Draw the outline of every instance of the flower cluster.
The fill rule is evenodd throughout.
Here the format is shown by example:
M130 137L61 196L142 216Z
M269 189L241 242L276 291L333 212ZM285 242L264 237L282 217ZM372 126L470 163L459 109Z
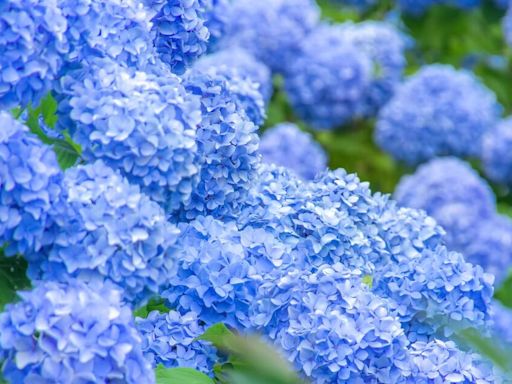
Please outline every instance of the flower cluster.
M257 1L249 0L238 0L233 2L228 11L228 17L225 36L221 45L226 47L237 46L246 49L262 62L272 69L272 71L282 72L286 71L303 44L308 35L315 27L319 20L320 12L315 0L261 0Z
M376 140L379 145L397 159L410 164L422 162L437 156L447 155L466 156L476 156L480 154L483 135L498 121L500 108L496 100L496 96L468 72L456 70L449 66L439 65L430 65L422 69L406 81L397 91L391 100L380 112L376 129Z
M390 24L384 22L369 21L360 23L348 23L342 24L343 28L343 37L362 51L371 59L373 66L372 78L369 89L366 92L364 103L365 116L375 116L380 109L393 95L396 88L402 80L402 78L406 63L405 55L406 41L399 31Z
M497 215L495 198L491 189L467 163L454 158L442 158L433 160L419 168L414 175L404 177L395 191L395 197L401 205L424 210L430 215L435 218L446 231L445 241L450 249L462 252L469 261L481 265L485 270L494 274L499 282L506 276L507 267L512 261L512 253L510 249L512 238L512 220Z
M38 251L43 244L46 236L45 232L49 224L49 212L62 203L62 188L61 184L62 176L55 154L51 148L45 145L34 135L28 132L28 128L13 118L9 113L0 111L0 245L7 255L22 254L32 251Z
M416 342L411 347L412 370L410 378L404 382L414 384L460 383L467 384L475 383L488 384L500 383L502 380L500 373L495 370L490 362L487 361L477 354L461 350L451 341L445 342L437 339L430 342Z
M157 0L155 1L146 1L152 9L158 10L151 20L153 26L152 31L155 46L160 58L164 63L168 64L173 72L179 74L183 74L192 63L196 59L206 52L210 33L205 25L208 8L208 0L173 0L165 1Z
M327 155L321 146L312 138L310 134L301 131L295 124L289 123L282 123L266 131L262 136L260 146L260 152L265 162L280 165L288 168L304 179L311 180L318 174L327 168Z
M157 311L153 311L145 318L136 318L136 328L140 332L142 339L141 349L145 357L154 367L162 363L166 368L183 367L193 368L210 375L213 371L213 367L218 359L215 349L208 343L196 340L207 330L200 323L196 313L192 312L186 313L182 315L178 312L174 311L164 314Z
M508 10L503 21L503 26L506 40L509 45L512 46L512 6L509 6Z
M494 336L498 336L503 343L508 347L512 347L512 330L510 327L512 320L512 309L504 307L503 305L496 301L494 301L492 307L492 316Z
M308 377L313 379L315 383L323 384L335 382L355 383L360 382L397 382L402 374L402 368L408 366L408 358L406 348L408 342L401 325L386 300L372 294L354 272L350 272L341 264L321 266L316 273L305 273L301 271L292 271L277 281L260 286L260 294L256 300L256 305L272 318L272 323L267 324L267 332L273 340L286 354L289 360Z
M316 129L333 129L364 115L364 106L363 102L372 77L372 63L368 56L354 45L344 38L343 27L337 26L323 25L310 34L303 42L301 52L289 66L285 78L285 87L288 98L295 113L304 121Z
M154 62L155 60L154 48L150 33L150 25L149 13L144 10L137 0L58 0L59 5L67 21L68 27L66 31L66 36L70 50L68 57L69 64L76 65L82 65L86 62L97 57L108 57L121 63L142 68Z
M232 76L232 71L236 69L238 77L246 78L258 85L258 89L266 102L270 100L273 90L271 71L267 66L257 60L245 49L233 47L219 51L210 55L204 56L196 62L194 68L203 72L207 72L213 69L218 73L222 73L229 77Z
M200 177L199 184L193 189L190 201L183 204L181 211L183 218L190 219L198 215L212 214L216 216L222 216L242 201L250 188L253 176L259 163L258 148L259 141L254 120L258 121L264 117L259 113L264 113L262 96L257 89L257 85L242 78L230 77L215 73L203 73L195 70L188 73L185 82L186 91L200 98L202 118L196 133L197 150L199 155Z
M105 280L112 282L124 289L124 299L131 303L143 302L150 294L155 294L168 278L174 274L175 265L174 246L178 232L177 228L167 222L163 211L158 205L140 192L138 187L130 185L124 178L100 162L91 164L69 169L65 174L62 184L65 192L65 204L51 212L52 224L51 230L55 235L54 241L46 246L37 254L29 256L29 274L35 279L55 280L60 281L72 278L94 283Z
M512 185L512 117L502 121L493 128L488 131L483 140L482 159L485 173L487 177L496 182L505 185Z
M140 186L145 193L168 209L174 209L184 202L189 200L193 187L197 182L199 170L197 163L196 129L200 121L199 101L187 93L179 78L163 69L154 74L143 72L133 72L110 60L97 60L86 69L72 72L61 80L61 95L67 102L61 103L60 114L69 121L73 139L82 146L84 159L91 161L101 159L109 166L120 171L131 182Z
M67 22L56 0L16 0L12 1L3 1L0 5L0 109L11 108L21 105L38 104L39 100L49 91L64 61L64 56L68 51L65 34L67 27Z
M130 384L155 384L154 375L148 362L144 358L140 347L141 339L135 328L130 309L120 305L120 292L106 286L88 286L82 283L74 282L67 284L47 282L37 285L31 292L20 292L21 299L19 303L8 305L4 313L0 314L0 347L3 351L3 376L12 383L40 382L44 383L95 382L120 382Z
M209 0L209 5L205 17L205 25L208 30L210 35L208 45L208 51L212 52L216 50L220 41L224 37L226 30L226 26L228 22L229 9L230 5L230 0Z

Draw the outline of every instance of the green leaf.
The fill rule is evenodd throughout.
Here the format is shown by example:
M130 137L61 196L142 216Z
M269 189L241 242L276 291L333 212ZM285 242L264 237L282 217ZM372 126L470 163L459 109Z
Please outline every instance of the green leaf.
M55 139L53 145L60 167L64 170L69 168L75 165L80 156L80 154L77 150L75 146L76 144L71 143L69 139Z
M51 128L55 127L57 120L57 116L56 114L58 105L56 101L53 97L51 93L49 93L42 99L41 103L40 108L43 119L46 125Z
M212 379L204 374L200 372L190 368L176 368L168 369L161 365L159 365L155 371L157 384L212 384L214 383Z
M26 269L27 267L25 259L21 257L5 257L1 251L0 253L0 311L3 309L5 305L15 300L17 295L17 291L21 289L25 289L30 287L30 283L26 276Z
M220 349L225 349L223 348L229 347L229 340L235 336L223 323L219 323L210 327L200 336L196 339L199 340L211 342L215 346Z
M137 317L143 318L147 318L150 312L155 311L155 310L160 312L161 313L167 313L172 310L165 305L165 301L161 298L154 298L150 300L148 304L138 309L134 312L134 316Z

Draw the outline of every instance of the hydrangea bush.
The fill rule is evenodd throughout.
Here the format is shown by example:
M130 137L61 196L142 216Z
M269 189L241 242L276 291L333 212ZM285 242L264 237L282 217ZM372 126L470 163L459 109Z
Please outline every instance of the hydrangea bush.
M463 10L436 8L435 12L458 12L478 6L478 1L389 2L341 2L384 21L334 23L343 16L320 21L327 11L312 0L143 0L0 0L0 306L0 379L12 383L95 383L238 382L301 383L495 383L508 382L506 367L494 362L464 335L476 331L483 339L496 332L506 342L510 313L498 303L494 285L503 283L512 260L512 221L503 214L508 192L508 119L498 124L501 108L496 96L468 71L444 65L427 65L403 82L417 51L406 52L410 41L406 34L395 7L418 18L432 5L445 3ZM404 172L372 142L372 135L383 149L410 166L429 161L399 183L393 198L343 168L334 169L344 149L365 169L372 169L375 156L381 168ZM437 158L442 155L481 158L487 177L502 185L489 185L470 165L455 157ZM250 337L250 333L262 336L264 353ZM280 373L282 358L292 370Z

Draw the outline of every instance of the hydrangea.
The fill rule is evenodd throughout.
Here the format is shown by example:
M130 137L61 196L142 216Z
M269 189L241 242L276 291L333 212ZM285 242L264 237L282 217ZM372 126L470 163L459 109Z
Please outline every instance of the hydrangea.
M396 302L397 312L411 341L429 339L432 335L449 336L454 329L473 327L485 327L489 321L489 309L493 293L494 276L483 272L481 267L467 263L461 253L448 251L444 245L442 236L443 232L432 219L420 211L400 208L390 204L378 219L380 235L385 244L385 251L380 254L371 254L375 270L373 276L373 292Z
M467 246L464 250L462 250L468 261L482 266L488 272L493 274L496 278L496 285L499 286L507 276L512 263L512 221L507 217L499 215L495 215L494 217L479 224L477 232L473 240Z
M64 58L68 51L65 34L68 24L56 0L12 0L0 2L0 68L2 68L0 79L0 110L20 106L37 105L42 97L51 89L52 84L64 62Z
M9 113L0 111L0 246L5 247L4 251L7 255L22 254L28 251L38 251L44 242L45 231L49 225L49 211L62 203L61 172L55 154L51 148L43 143L34 135L29 132L28 128L13 118Z
M71 133L74 140L82 146L84 158L90 162L100 158L109 166L120 171L131 182L140 186L142 191L169 210L177 208L185 201L189 201L192 191L197 183L199 173L196 140L196 131L201 118L199 100L189 95L178 77L165 71L153 73L133 72L109 60L98 60L86 70L73 72L61 81L62 87L60 97L65 100L59 104L60 115L71 121Z
M396 88L402 80L403 74L406 64L405 52L406 44L405 39L399 31L390 24L385 22L368 21L360 23L347 23L343 24L343 37L367 54L373 63L373 67L372 80L366 96L365 114L368 116L374 116L383 105L388 102L393 95Z
M505 307L497 301L493 301L492 310L493 331L495 340L499 340L504 343L508 347L512 347L512 330L510 326L512 322L512 309Z
M130 309L120 304L120 292L106 286L90 286L73 281L68 284L60 284L53 282L39 283L32 291L20 293L21 301L15 304L9 304L0 316L0 348L5 359L3 366L3 374L6 380L13 384L30 382L47 383L90 382L115 382L133 384L155 383L154 375L149 364L144 358L140 347L141 339L135 328Z
M364 114L365 100L371 81L371 62L368 56L360 49L343 37L343 27L324 25L319 27L303 41L301 52L290 65L285 77L285 89L292 108L299 117L316 129L333 129L347 123Z
M303 179L310 180L327 168L327 155L321 146L314 140L310 134L303 132L295 124L289 123L284 123L271 128L264 133L261 139L260 148L260 152L265 162L284 166L292 170Z
M412 362L412 367L411 376L404 382L413 384L431 384L452 383L473 384L471 383L492 384L502 382L500 374L495 370L490 362L483 359L480 355L458 349L454 342L450 341L442 341L437 339L430 342L417 342L411 345L410 351Z
M309 33L316 27L320 17L320 12L319 8L314 0L238 0L233 2L229 10L225 36L221 45L225 47L236 46L246 49L275 72L284 72L294 60Z
M256 320L263 315L270 315L273 321L265 326L275 343L304 375L319 384L336 382L357 383L367 382L394 383L400 378L402 367L408 367L408 359L406 348L408 342L400 323L394 315L392 309L385 300L373 295L360 279L355 271L350 272L341 264L321 266L316 274L303 271L293 271L276 282L262 285L256 303Z
M475 156L480 154L483 135L496 123L499 116L500 108L493 93L484 86L470 73L443 65L431 65L425 67L406 81L397 91L392 99L380 112L376 128L376 141L386 151L397 159L410 164L419 163L440 155Z
M155 46L161 60L170 66L171 70L177 74L183 74L190 65L199 57L206 52L210 33L206 25L208 5L210 0L169 0L165 1L159 0L154 1L146 0L146 5L156 12L151 20L153 25L152 30Z
M168 288L163 291L161 295L169 302L169 306L186 313L190 311L198 314L200 319L208 326L221 322L225 323L235 328L244 329L250 322L248 311L261 277L249 258L247 254L247 249L258 245L254 243L256 239L249 232L245 234L240 233L235 223L216 220L210 217L200 217L188 224L179 225L183 235L178 246L179 252L176 257L178 261L178 273L167 278ZM265 247L264 242L260 246Z
M488 184L472 169L470 165L456 158L439 158L431 161L419 167L415 174L403 178L398 185L393 197L403 206L425 210L430 215L436 219L443 228L447 231L446 240L449 248L454 250L465 251L468 244L472 242L480 230L480 223L488 220L495 215L496 207L495 196Z
M59 6L67 20L68 26L66 37L70 46L70 52L68 60L76 64L82 64L96 57L107 57L129 66L136 66L142 68L154 62L154 49L150 31L151 26L149 15L137 0L59 0Z
M142 302L151 295L156 293L169 277L175 273L176 260L174 246L179 233L176 227L168 223L164 213L160 206L141 193L138 187L131 185L122 176L98 161L92 164L68 169L64 175L63 188L66 193L66 204L52 212L53 227L51 229L55 235L55 240L42 249L41 253L30 257L29 273L33 278L62 281L74 277L87 282L110 281L123 288L124 299L135 304Z
M164 314L157 311L153 311L145 318L136 318L136 326L142 337L141 349L145 357L154 367L161 364L168 368L184 367L196 369L206 374L212 375L214 365L218 359L215 349L210 344L196 339L206 331L194 312L189 312L182 315L176 311L172 311Z
M512 5L509 5L508 10L503 20L503 25L505 37L506 40L509 45L512 46Z
M229 9L231 5L230 0L209 0L210 4L209 4L205 18L205 24L210 34L208 45L209 52L217 50L220 40L225 36L226 28L229 18Z
M483 142L482 158L485 174L493 181L506 185L512 185L512 117L502 121L492 129L488 131L484 137Z
M251 186L252 180L260 160L257 152L259 141L256 131L257 127L250 117L257 118L256 106L262 106L263 102L260 93L254 88L255 94L245 92L249 86L249 92L254 84L235 77L227 78L220 74L211 73L205 74L198 71L191 71L187 76L185 83L187 91L201 99L202 120L196 134L197 147L200 158L197 163L201 167L199 184L194 188L190 202L183 205L180 213L183 218L190 219L198 215L212 214L219 217L226 214L243 200Z
M253 57L250 53L243 49L234 47L229 49L222 50L210 55L204 56L196 62L194 68L203 72L207 72L213 68L218 73L223 73L227 76L232 76L232 71L236 70L238 75L243 78L248 78L254 83L258 84L258 88L266 103L270 100L273 91L272 76L270 69L265 65Z

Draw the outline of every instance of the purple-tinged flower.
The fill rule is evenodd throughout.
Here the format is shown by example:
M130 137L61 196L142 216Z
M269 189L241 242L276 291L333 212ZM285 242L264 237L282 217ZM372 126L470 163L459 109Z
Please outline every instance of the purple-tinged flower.
M483 140L482 158L484 170L487 177L495 182L508 186L512 185L512 117L500 122L486 133Z

